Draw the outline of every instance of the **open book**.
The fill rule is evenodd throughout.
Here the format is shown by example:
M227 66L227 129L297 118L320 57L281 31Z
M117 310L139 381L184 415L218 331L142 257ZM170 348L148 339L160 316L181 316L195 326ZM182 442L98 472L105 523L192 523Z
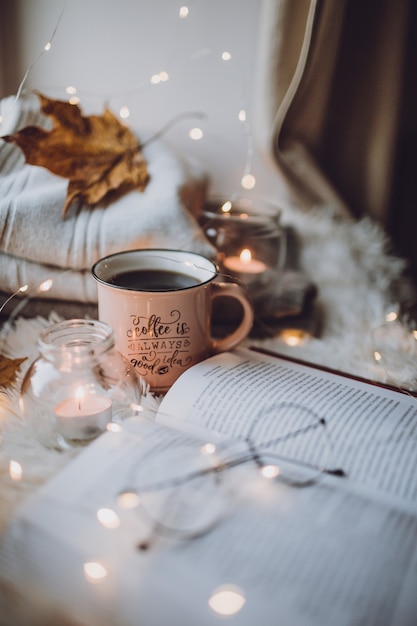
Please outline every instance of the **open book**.
M59 474L24 504L5 536L0 551L0 574L3 581L14 583L34 607L40 598L77 623L92 625L216 625L227 619L235 625L348 626L409 626L417 624L417 406L415 397L256 351L241 349L212 357L185 372L166 395L154 420L141 417L127 421L120 432L107 432L87 448ZM169 494L161 506L161 494L167 486Z

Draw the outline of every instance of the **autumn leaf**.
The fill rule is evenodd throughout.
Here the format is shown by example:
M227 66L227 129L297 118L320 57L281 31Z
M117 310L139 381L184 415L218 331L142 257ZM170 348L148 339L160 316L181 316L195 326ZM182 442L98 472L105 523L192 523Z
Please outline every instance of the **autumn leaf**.
M27 358L22 358L12 359L0 354L0 388L8 389L12 386L16 379L17 374L20 369L21 365Z
M63 210L63 218L72 203L76 200L81 200L90 207L105 205L124 194L135 189L143 191L150 180L146 162L141 152L140 145L134 133L107 108L102 115L83 116L78 105L63 101L51 99L38 93L41 104L41 111L52 119L53 125L51 130L46 130L38 126L28 126L13 134L2 137L6 142L14 143L22 149L27 163L45 167L55 174L69 179L66 201Z

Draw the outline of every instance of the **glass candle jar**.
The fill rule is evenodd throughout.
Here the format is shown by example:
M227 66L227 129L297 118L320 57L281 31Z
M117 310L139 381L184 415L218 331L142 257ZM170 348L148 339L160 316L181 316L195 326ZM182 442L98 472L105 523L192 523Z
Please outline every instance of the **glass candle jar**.
M103 322L84 319L72 319L55 324L43 331L38 340L39 357L32 363L25 376L21 388L20 405L23 413L36 435L45 446L58 449L66 449L86 444L106 430L112 422L118 423L139 411L141 398L140 381L127 359L116 350L112 328Z
M281 210L271 203L262 200L242 197L238 197L234 199L214 198L208 199L203 209L200 219L200 223L207 237L217 250L217 261L223 274L244 282L251 292L275 279L284 267L286 256L286 242L285 233L280 221L281 217Z

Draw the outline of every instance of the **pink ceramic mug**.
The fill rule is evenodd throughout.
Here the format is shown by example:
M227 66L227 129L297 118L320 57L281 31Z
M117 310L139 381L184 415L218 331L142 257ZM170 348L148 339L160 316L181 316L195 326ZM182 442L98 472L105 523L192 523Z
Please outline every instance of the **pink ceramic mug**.
M218 271L216 265L210 260L198 254L176 250L154 249L141 249L113 254L99 260L92 268L92 273L98 284L98 301L99 319L109 324L113 329L118 350L128 358L138 373L150 386L151 391L166 392L183 371L214 353L229 350L236 346L248 336L253 322L253 310L244 290L236 284L216 282ZM242 304L243 316L238 327L227 337L217 340L211 338L211 315L213 299L220 296L236 298Z

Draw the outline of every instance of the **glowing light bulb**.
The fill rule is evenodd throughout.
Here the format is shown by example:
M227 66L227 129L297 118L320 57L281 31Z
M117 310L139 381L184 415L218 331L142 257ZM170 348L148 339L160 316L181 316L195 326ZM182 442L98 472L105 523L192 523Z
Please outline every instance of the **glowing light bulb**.
M396 312L392 311L386 315L386 320L387 322L394 321L396 320L398 316Z
M191 129L190 130L188 134L191 139L196 140L200 140L203 136L203 132L200 128L196 127Z
M207 443L201 447L201 450L202 454L207 455L211 455L215 453L216 449L216 448L215 444L211 443Z
M102 581L107 577L108 573L105 567L101 563L91 561L93 562L88 562L84 563L83 570L84 570L84 574L87 580L92 583L98 583Z
M231 211L232 207L232 203L231 201L228 201L224 202L221 208L221 209L223 213L227 213Z
M119 433L123 430L122 429L121 425L113 422L111 422L106 425L106 430L110 432L117 433Z
M189 8L186 6L181 6L179 10L179 17L182 19L186 18L189 14Z
M77 89L73 86L67 86L65 90L67 94L71 95L75 95L77 93Z
M243 591L234 585L226 585L214 591L208 601L210 608L217 614L225 616L230 616L239 612L243 607L246 601Z
M80 102L80 98L77 96L71 96L68 101L71 105L78 105Z
M25 293L28 289L28 285L26 284L19 287L19 292Z
M136 508L140 503L140 499L138 495L134 492L127 491L119 494L117 498L117 502L120 507L125 510Z
M112 509L106 508L102 508L97 511L97 519L105 528L110 529L114 529L119 527L121 523L120 519L117 515Z
M122 119L126 119L130 117L130 111L128 107L126 106L122 106L119 111L119 115Z
M9 474L11 479L15 481L17 481L21 480L23 471L21 464L16 461L11 460L9 464Z
M298 346L304 344L306 340L307 340L312 336L308 332L301 329L293 328L283 329L279 334L278 337L288 345L291 346Z
M243 122L246 121L246 111L243 109L241 109L238 114L238 119Z
M45 46L44 45L44 50L47 51L49 51L50 50L52 46L51 42L47 42Z
M294 336L290 336L292 337L287 337L286 342L287 344L291 346L295 346L299 345L300 342L298 338Z
M256 179L255 178L252 174L248 174L244 176L243 177L241 181L241 186L245 189L249 190L255 187L256 183Z
M380 361L382 360L382 356L378 351L374 351L374 359L379 362Z
M158 84L161 82L165 82L169 80L169 76L168 72L164 71L160 71L160 72L153 74L150 79L151 84Z
M222 60L227 61L231 60L232 56L230 52L226 51L224 51L221 56Z
M275 465L265 465L261 470L262 475L267 479L271 479L277 477L279 473L279 467Z
M39 285L39 291L44 292L46 292L50 290L53 284L53 283L52 279L47 279Z

